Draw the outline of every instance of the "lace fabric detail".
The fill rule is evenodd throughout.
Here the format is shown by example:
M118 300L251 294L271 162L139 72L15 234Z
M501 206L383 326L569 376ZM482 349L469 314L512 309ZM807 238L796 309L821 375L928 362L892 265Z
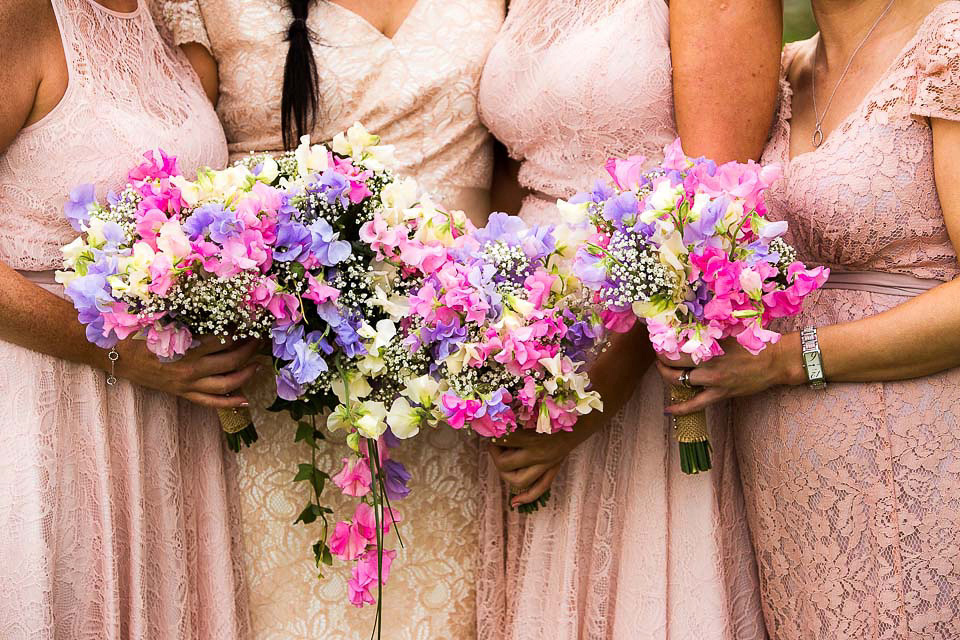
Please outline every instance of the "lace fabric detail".
M12 268L41 271L60 267L60 248L76 236L61 211L69 190L79 183L95 183L100 197L126 183L125 168L134 165L144 151L158 146L169 152L175 149L185 172L204 164L221 165L225 160L221 129L187 61L161 41L148 13L141 9L129 16L117 16L89 0L63 0L55 3L69 71L69 85L62 100L47 117L22 131L0 158L0 255ZM201 135L183 135L198 130ZM104 123L95 128L90 123Z
M326 140L358 120L397 148L400 171L416 177L446 205L487 214L493 154L490 139L477 114L477 88L484 60L503 18L503 0L419 0L394 38L388 39L357 15L332 2L311 3L308 24L316 36L314 49L320 76L320 119L312 134L313 140ZM293 441L294 423L260 408L270 403L275 389L266 379L251 389L255 400L254 418L262 440L241 455L240 483L254 636L261 639L360 638L369 636L373 611L350 607L346 599L350 566L342 563L326 571L324 581L314 580L311 547L316 531L292 524L307 498L291 480L306 451ZM411 498L395 505L406 517L401 531L408 548L400 551L385 593L384 618L397 640L468 640L476 636L475 603L477 528L480 494L477 484L477 442L466 434L431 430L404 444L396 454L413 474ZM218 110L226 130L233 159L251 150L281 150L280 107L282 72L288 45L283 38L292 17L284 3L273 0L157 0L156 15L171 19L170 29L181 42L206 34L220 70L221 94ZM317 465L334 470L341 465L342 449L338 444L323 453ZM338 516L348 516L346 500L333 504Z
M129 639L229 640L247 637L248 621L240 558L239 518L231 458L224 458L216 415L167 394L149 391L126 382L108 388L103 373L0 341L0 429L5 443L0 458L0 528L6 537L0 548L0 637L22 640ZM46 270L60 266L60 247L77 235L65 221L61 208L72 185L95 181L99 195L126 182L126 172L146 149L159 145L177 156L184 173L226 161L226 147L217 119L191 69L181 57L161 41L146 11L118 15L89 0L53 0L69 70L69 86L59 105L41 121L23 130L0 158L0 259L17 269Z
M766 622L772 636L784 640L854 638L945 640L960 637L960 449L957 428L960 417L960 369L902 382L829 385L825 391L783 387L735 403L736 436L749 518L759 564ZM957 257L947 235L934 181L931 128L925 117L958 118L960 105L952 77L960 56L960 2L945 2L936 7L861 105L817 150L788 160L792 89L783 78L780 114L763 160L785 162L785 177L767 199L771 217L789 220L800 259L845 270L872 270L946 280L958 275ZM800 316L780 322L779 331L848 322L885 311L904 302L905 298L862 291L826 290L814 293ZM798 49L811 43L790 45L783 58L786 70Z
M553 486L548 507L528 517L506 512L504 488L487 456L480 461L485 484L480 534L482 556L478 586L478 623L480 640L623 640L641 637L656 640L749 640L766 638L760 609L756 567L745 524L744 509L734 453L726 440L728 417L724 407L711 415L716 467L710 474L692 478L681 473L669 423L662 416L664 389L656 370L649 370L628 404L606 428L573 451ZM605 160L612 155L645 154L652 163L661 159L663 146L674 139L667 7L661 0L513 0L504 26L485 67L480 94L482 118L521 163L520 180L524 186L555 196L566 196L590 186L591 174L601 177ZM556 205L543 197L527 197L520 215L532 223L556 221Z
M785 167L784 179L772 188L767 200L773 216L790 221L789 238L805 261L844 271L882 271L907 274L924 279L950 280L960 273L956 253L950 241L937 194L933 166L933 143L930 125L921 115L960 119L960 102L947 103L958 89L950 84L950 69L960 68L960 30L960 4L946 1L936 8L857 109L848 116L817 150L789 158L792 90L784 75L781 84L780 112L762 160L780 163ZM783 59L788 65L800 48L813 46L814 40L788 45Z
M646 155L652 162L662 157L663 147L675 138L666 4L661 0L514 0L500 36L489 55L481 83L480 116L496 137L505 143L511 155L522 162L519 178L522 186L557 197L566 197L589 186L591 172L599 179L607 156Z
M307 24L315 36L314 53L319 71L320 114L312 139L324 141L358 121L397 147L398 170L422 180L444 203L485 213L492 166L492 151L488 134L476 115L477 84L486 54L503 19L502 0L419 0L396 35L389 39L355 13L333 2L312 2ZM292 16L284 3L268 0L154 0L154 14L169 27L177 42L197 41L209 46L219 65L221 89L218 107L233 160L251 151L282 151L280 116L283 71L288 45L284 38Z

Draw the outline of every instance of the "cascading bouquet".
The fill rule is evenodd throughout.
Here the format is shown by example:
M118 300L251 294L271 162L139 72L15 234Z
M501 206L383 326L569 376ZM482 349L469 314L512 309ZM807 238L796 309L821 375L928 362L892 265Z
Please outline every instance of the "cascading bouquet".
M599 394L590 389L585 363L603 344L602 318L570 267L577 248L590 232L589 225L529 226L520 218L494 213L485 227L464 235L426 275L409 300L410 316L407 320L405 344L415 352L428 355L431 393L405 395L393 403L388 422L419 425L445 424L457 430L467 425L483 437L497 438L521 428L543 433L573 430L578 417L603 408ZM525 513L536 509L548 499L547 493L539 501L522 508Z
M355 563L348 583L349 601L356 606L377 605L375 631L380 629L382 587L387 580L395 552L385 547L384 535L402 519L390 502L408 495L409 472L389 455L389 449L417 432L413 425L387 427L389 408L403 394L430 395L438 384L428 377L429 357L409 348L404 341L408 292L445 256L446 248L471 228L462 212L447 212L432 204L413 179L396 177L389 167L393 148L381 144L358 123L333 139L329 147L311 144L307 137L296 150L275 159L256 154L241 162L258 176L271 162L276 162L275 184L290 193L289 206L278 220L272 272L277 284L271 299L288 312L275 320L271 337L278 397L271 409L287 412L299 422L295 438L311 447L311 461L300 465L295 481L309 482L312 496L296 521L308 524L321 520L320 535L313 548L317 566L333 563L333 556ZM317 441L324 438L322 426L332 431L344 431L350 452L339 472L332 476L316 466ZM329 480L358 502L351 519L330 522L331 509L321 503L321 493ZM398 255L383 253L387 242Z
M724 353L719 341L731 337L754 355L781 336L768 328L770 321L799 313L805 297L825 283L830 271L822 266L810 269L796 259L796 251L781 238L787 230L787 222L772 222L765 217L764 192L782 175L778 166L731 162L718 166L711 160L687 158L677 140L666 148L662 166L644 172L645 158L610 159L606 167L612 183L598 182L591 192L578 194L563 206L589 218L597 232L579 251L573 268L585 285L595 291L599 302L610 311L607 327L618 332L630 329L636 317L645 321L654 350L676 360L685 354L698 363ZM675 426L683 472L696 473L712 468L705 413L676 418ZM696 391L678 386L673 388L674 400L688 400Z
M96 200L94 184L74 187L64 210L69 222L81 235L62 249L64 270L56 276L77 309L89 341L110 350L121 340L137 337L145 339L147 348L163 361L180 358L205 334L223 339L267 338L278 315L284 312L266 295L278 286L270 271L278 215L290 206L288 196L241 166L219 171L204 169L193 182L179 174L176 158L156 149L144 154L145 161L129 172L127 185L119 194L109 193L105 204ZM237 450L257 438L247 412L219 412L231 448Z

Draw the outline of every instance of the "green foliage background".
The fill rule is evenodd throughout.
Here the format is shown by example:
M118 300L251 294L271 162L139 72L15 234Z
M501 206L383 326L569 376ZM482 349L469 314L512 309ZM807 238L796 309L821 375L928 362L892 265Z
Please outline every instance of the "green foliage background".
M785 42L789 42L808 38L816 32L816 26L811 12L809 0L784 0L784 38Z

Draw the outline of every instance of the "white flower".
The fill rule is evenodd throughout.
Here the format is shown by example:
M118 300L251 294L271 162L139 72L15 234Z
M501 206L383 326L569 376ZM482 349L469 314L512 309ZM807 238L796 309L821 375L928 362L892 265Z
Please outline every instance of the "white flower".
M342 403L346 403L348 398L343 380L343 377L347 379L349 387L349 399L352 403L357 402L361 399L366 397L372 390L365 376L354 374L348 372L343 376L335 376L332 382L331 387L338 399Z
M63 255L63 263L65 268L70 269L75 269L80 259L84 254L89 252L89 247L80 235L72 241L60 249Z
M411 406L405 398L400 397L395 399L386 418L386 421L393 435L400 439L406 439L415 436L419 432L421 419L419 410Z
M386 431L387 426L386 422L387 410L383 402L375 401L365 401L356 409L358 416L355 426L358 432L366 438L376 440Z
M299 177L305 177L311 174L325 171L328 167L328 151L326 147L322 145L310 145L310 135L305 135L301 137L301 142L294 153L294 157L297 163Z
M268 156L262 162L260 171L257 175L258 180L267 184L271 184L276 179L279 174L279 165L273 158Z
M424 407L428 407L433 406L435 399L439 396L440 384L429 375L424 375L408 380L405 388L403 394L412 401Z
M346 132L337 134L332 141L331 145L334 152L342 155L349 156L358 162L362 161L365 167L374 170L379 170L394 162L394 147L390 145L379 145L380 137L368 132L361 123L355 122Z
M419 186L416 180L412 178L403 178L394 181L384 187L381 192L381 201L383 208L381 214L386 222L391 225L399 224L403 217L403 212L411 208L417 203L419 195Z
M584 202L577 204L573 204L563 200L558 200L556 204L563 222L567 224L574 225L581 223L587 220L590 202Z

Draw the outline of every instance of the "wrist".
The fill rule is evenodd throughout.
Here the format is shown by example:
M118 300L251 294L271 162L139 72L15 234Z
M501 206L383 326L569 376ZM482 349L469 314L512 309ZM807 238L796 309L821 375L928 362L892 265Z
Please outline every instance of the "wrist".
M776 384L794 386L805 385L808 381L806 371L803 364L803 348L799 332L793 332L783 336L776 346L777 350Z

